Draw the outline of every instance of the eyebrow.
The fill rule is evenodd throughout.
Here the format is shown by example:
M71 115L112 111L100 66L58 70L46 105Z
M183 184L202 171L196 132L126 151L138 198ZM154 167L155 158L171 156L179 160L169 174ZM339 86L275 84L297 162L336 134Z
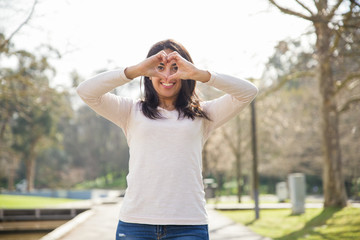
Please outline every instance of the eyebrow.
M164 63L160 63L160 65L165 66L165 64Z

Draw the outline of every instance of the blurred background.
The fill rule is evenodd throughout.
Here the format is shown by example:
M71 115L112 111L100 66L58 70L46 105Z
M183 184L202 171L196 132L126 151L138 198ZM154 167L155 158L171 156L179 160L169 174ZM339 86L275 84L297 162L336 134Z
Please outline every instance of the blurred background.
M307 191L313 194L323 194L324 148L324 131L332 131L321 128L324 95L321 91L329 91L320 78L318 41L320 32L311 20L283 13L269 1L258 0L240 4L236 1L183 1L179 4L166 1L80 1L48 1L0 0L1 81L0 98L1 103L0 134L1 148L0 169L0 187L14 192L18 183L26 181L26 191L43 188L108 188L125 189L128 164L128 148L123 133L111 123L99 117L79 100L73 90L80 82L100 71L129 66L143 60L152 43L171 37L186 46L199 67L250 79L261 89L256 103L260 193L275 193L275 183L285 180L289 173L301 172L306 174ZM338 133L335 139L341 150L340 165L334 165L329 171L342 165L342 174L347 197L358 197L360 170L359 152L360 134L359 107L359 39L357 1L344 1L327 27L331 30L327 54L333 88L329 98L336 108L331 110L338 116L336 126ZM215 132L204 147L204 178L215 178L220 195L251 194L251 133L249 109ZM135 81L115 93L136 98L141 97L139 81ZM306 9L294 2L285 6L306 16L317 9ZM210 99L221 94L204 86L199 86L203 99Z
M260 195L276 194L276 183L287 181L289 174L301 172L306 175L306 194L320 197L326 206L344 207L348 200L359 200L360 179L360 6L357 0L272 1L262 0L245 1L183 0L179 2L160 0L149 1L141 0L74 0L51 1L47 0L0 0L0 187L3 193L29 193L41 190L75 190L98 189L125 190L128 170L128 146L122 131L113 124L98 116L78 99L74 89L82 81L99 72L135 64L143 60L152 44L168 38L176 39L187 48L198 67L249 79L261 89L251 111L250 107L215 132L205 144L203 154L203 176L207 179L206 186L213 189L214 196L230 196L237 202L253 194L256 180ZM115 94L137 98L141 97L140 81L137 79L124 87L113 90ZM199 83L200 96L204 99L212 99L223 93ZM254 169L254 152L258 167Z

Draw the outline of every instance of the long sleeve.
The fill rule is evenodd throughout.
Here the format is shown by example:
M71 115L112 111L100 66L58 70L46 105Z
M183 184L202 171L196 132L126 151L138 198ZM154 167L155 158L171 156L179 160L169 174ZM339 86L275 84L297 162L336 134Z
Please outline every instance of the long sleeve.
M78 94L85 103L97 113L107 119L111 121L123 129L126 135L126 129L127 121L131 111L134 101L129 98L117 96L114 94L110 93L110 91L117 87L125 84L131 81L131 79L128 79L124 73L124 69L119 69L101 73L83 82L78 86L76 90Z
M216 88L225 92L225 95L219 98L209 101L203 102L203 108L208 114L211 120L208 123L205 130L205 138L207 138L210 132L223 124L229 120L251 103L252 100L257 96L258 90L256 86L249 81L230 76L228 75L211 72L211 79L207 83L207 85L212 86Z

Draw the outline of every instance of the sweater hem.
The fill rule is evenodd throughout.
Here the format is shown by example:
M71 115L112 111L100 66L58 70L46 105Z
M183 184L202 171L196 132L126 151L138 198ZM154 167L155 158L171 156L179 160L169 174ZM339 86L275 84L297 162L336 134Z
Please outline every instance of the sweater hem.
M143 224L154 225L207 225L208 223L208 219L200 219L202 220L196 219L171 219L163 218L159 219L153 218L139 217L135 217L120 215L119 220L124 222L131 223Z

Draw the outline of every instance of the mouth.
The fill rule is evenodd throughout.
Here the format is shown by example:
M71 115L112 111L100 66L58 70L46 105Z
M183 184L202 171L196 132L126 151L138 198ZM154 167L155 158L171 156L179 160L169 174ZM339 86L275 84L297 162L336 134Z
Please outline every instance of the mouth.
M175 84L175 82L165 83L163 82L159 83L163 86L165 87L163 88L172 88Z

